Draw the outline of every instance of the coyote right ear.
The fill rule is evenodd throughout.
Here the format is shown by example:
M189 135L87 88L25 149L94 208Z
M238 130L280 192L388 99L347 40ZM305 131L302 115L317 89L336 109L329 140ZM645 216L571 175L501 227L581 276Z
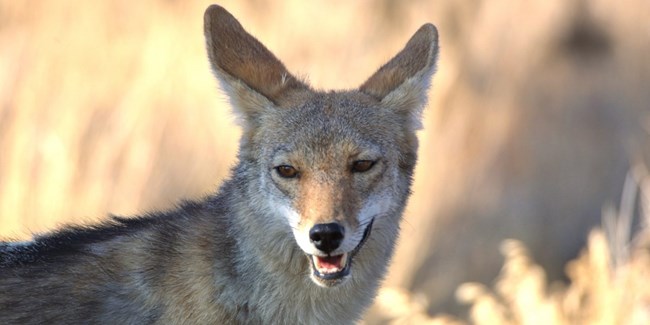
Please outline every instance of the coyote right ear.
M288 90L297 88L308 89L308 87L290 74L283 64L260 42L244 30L240 23L228 12L223 8L217 5L211 5L206 11L204 17L204 31L209 59L213 70L223 89L228 95L235 110L247 122L254 120L267 108L279 105L283 97L287 95Z
M414 34L401 51L397 55L384 65L361 86L359 90L379 100L383 107L397 111L405 115L411 129L415 130L421 128L420 123L422 109L427 101L427 92L429 88L431 78L434 72L438 56L438 31L432 24L425 24Z

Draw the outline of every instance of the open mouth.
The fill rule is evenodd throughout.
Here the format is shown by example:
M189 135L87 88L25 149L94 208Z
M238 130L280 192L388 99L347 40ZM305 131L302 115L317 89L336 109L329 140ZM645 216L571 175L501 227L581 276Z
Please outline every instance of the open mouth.
M333 280L341 278L349 274L350 273L351 259L351 254L346 253L334 256L318 256L310 255L311 258L313 274L317 277L326 280Z
M338 284L342 279L350 274L352 260L356 255L366 241L370 234L374 219L372 219L364 231L363 237L357 246L351 252L338 255L318 256L312 255L308 255L311 262L313 277L325 286L332 286Z

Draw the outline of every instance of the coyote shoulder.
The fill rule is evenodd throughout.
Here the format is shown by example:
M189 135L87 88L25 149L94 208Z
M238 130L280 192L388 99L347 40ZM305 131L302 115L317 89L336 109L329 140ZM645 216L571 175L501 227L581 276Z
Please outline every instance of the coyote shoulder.
M267 48L245 31L238 21L224 9L214 4L206 10L204 23L207 50L212 69L244 128L236 168L216 193L200 201L183 203L171 211L130 218L114 217L99 225L87 227L68 227L23 243L0 242L0 324L84 323L131 324L221 324L242 323L341 324L357 322L374 297L391 259L402 214L409 194L417 152L416 134L439 52L436 27L426 23L412 37L402 50L355 90L322 92L313 90L306 82L293 76Z

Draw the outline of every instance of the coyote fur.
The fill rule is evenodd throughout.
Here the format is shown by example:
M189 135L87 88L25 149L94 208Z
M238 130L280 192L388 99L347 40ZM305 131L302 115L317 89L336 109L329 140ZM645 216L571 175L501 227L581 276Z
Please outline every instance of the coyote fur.
M276 57L223 8L213 4L205 12L204 28L209 62L243 127L237 164L218 192L198 201L181 203L175 210L131 218L113 217L99 225L68 227L22 243L0 242L0 324L149 324L346 324L358 321L372 301L385 274L395 246L401 217L410 192L418 142L416 136L438 54L438 38L435 26L425 23L398 53L356 90L322 92L314 90L303 80L294 77Z

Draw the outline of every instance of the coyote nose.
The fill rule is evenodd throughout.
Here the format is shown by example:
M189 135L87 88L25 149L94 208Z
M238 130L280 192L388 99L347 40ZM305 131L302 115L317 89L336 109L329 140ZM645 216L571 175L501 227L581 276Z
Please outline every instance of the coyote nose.
M311 228L309 235L310 240L314 244L316 248L326 253L329 253L337 249L340 245L343 239L344 235L344 228L337 223L329 223L327 224L318 224Z

